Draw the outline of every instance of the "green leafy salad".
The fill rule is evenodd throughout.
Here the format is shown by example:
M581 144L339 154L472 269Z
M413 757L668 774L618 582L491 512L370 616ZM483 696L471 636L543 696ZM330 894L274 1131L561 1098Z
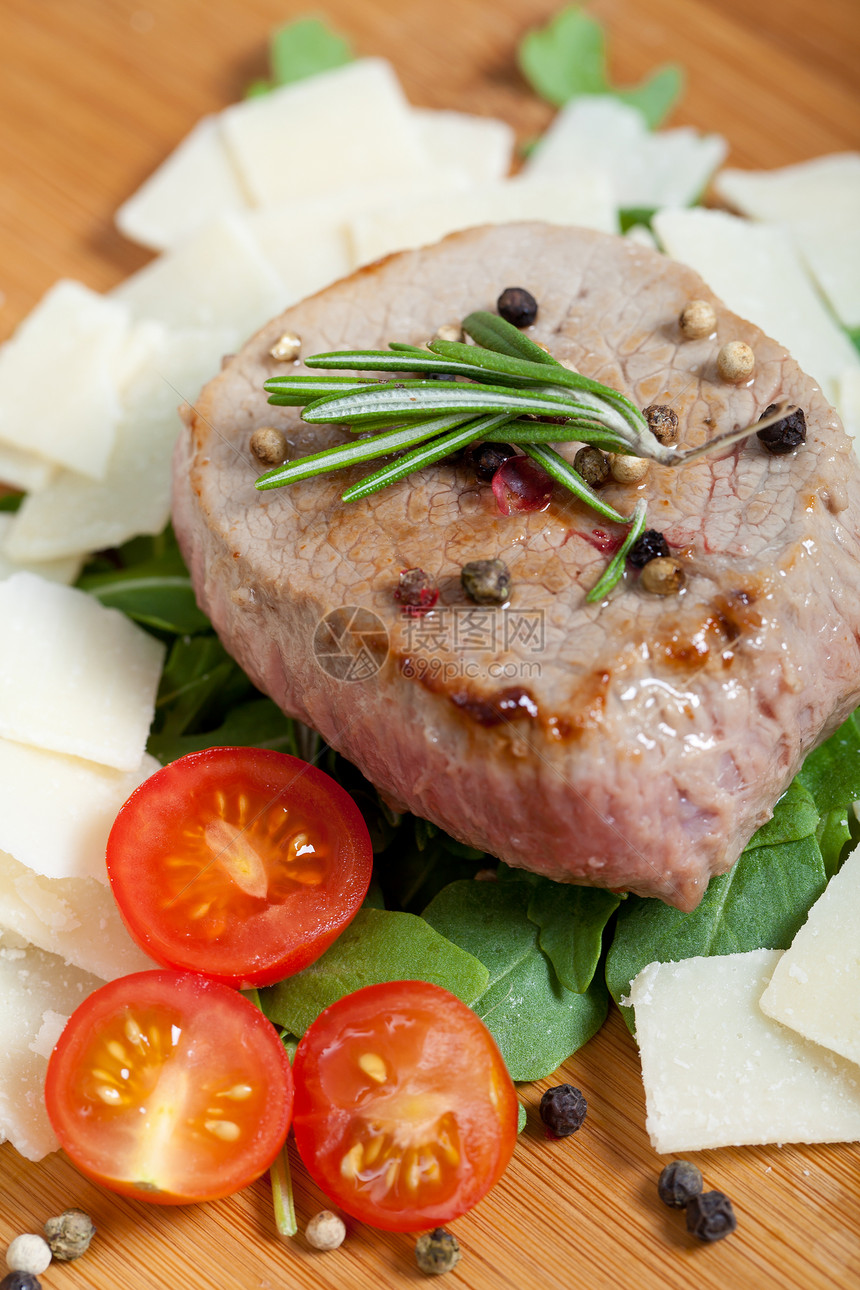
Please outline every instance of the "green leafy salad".
M120 609L168 644L148 749L163 765L193 751L216 745L259 746L309 759L333 776L356 800L369 826L375 857L374 879L365 906L328 952L304 971L260 992L260 1004L289 1040L300 1037L321 1010L343 995L370 983L419 978L448 989L474 1009L493 1033L514 1080L535 1080L551 1073L599 1030L613 997L619 1003L636 974L648 963L766 948L787 949L808 912L860 834L852 804L860 797L860 725L857 713L812 754L777 805L772 819L755 834L733 869L712 880L699 908L686 914L657 900L558 883L505 865L456 841L423 819L392 814L361 774L299 721L291 720L257 690L226 652L200 609L171 529L155 538L139 538L87 565L78 585L108 606Z

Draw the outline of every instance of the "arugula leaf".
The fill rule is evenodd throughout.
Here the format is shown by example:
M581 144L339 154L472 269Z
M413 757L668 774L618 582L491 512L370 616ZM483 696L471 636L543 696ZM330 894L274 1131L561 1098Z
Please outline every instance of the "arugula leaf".
M822 816L837 809L845 809L852 802L860 799L860 724L856 711L819 747L807 755L797 777L811 795Z
M0 496L0 513L14 513L18 511L24 499L25 494L22 492L8 492Z
M601 25L581 9L570 6L560 11L546 26L529 31L519 45L518 58L521 71L537 94L555 106L561 107L570 100L581 95L611 95L639 110L651 128L659 127L683 89L683 74L676 65L668 65L656 71L638 86L626 89L614 89L607 76L605 38Z
M549 958L562 985L571 992L582 993L589 988L597 969L601 954L604 929L621 902L621 897L605 890L558 883L542 878L533 887L527 910L528 918L540 928L539 945Z
M860 352L860 327L846 327L845 330L856 349Z
M270 700L262 697L232 707L217 728L198 733L173 736L166 734L151 734L146 749L164 765L189 753L212 747L237 746L271 749L297 755L295 722L289 718Z
M485 966L475 957L452 943L417 915L364 907L319 960L286 980L260 991L262 1009L271 1020L296 1035L302 1035L323 1009L346 994L374 983L403 980L424 980L450 991L471 1007L485 990L489 975Z
M210 626L208 618L197 606L189 574L165 574L157 562L151 564L136 566L133 572L125 570L82 577L77 584L80 589L87 591L107 607L121 610L129 617L143 625L173 634L191 634L207 630Z
M606 967L607 985L617 1003L628 993L631 980L649 963L675 961L698 956L722 955L762 948L787 949L811 906L824 890L828 877L814 831L819 817L808 792L796 779L776 806L773 819L757 832L731 871L712 879L699 907L687 914L653 899L630 897L619 911L614 938L609 950ZM623 1007L626 1022L632 1030L632 1010Z
M375 861L375 870L389 907L420 913L442 888L457 880L473 879L475 872L488 862L483 853L461 848L469 854L463 855L455 841L416 817L407 817L392 843ZM433 834L427 835L427 828L433 829Z
M480 959L489 970L489 986L472 1006L491 1031L514 1080L534 1080L549 1074L597 1032L606 1017L609 998L601 980L596 980L585 994L575 993L562 987L550 961L539 945L539 930L527 915L533 890L531 882L490 882L458 881L441 890L424 912L424 917L438 932Z

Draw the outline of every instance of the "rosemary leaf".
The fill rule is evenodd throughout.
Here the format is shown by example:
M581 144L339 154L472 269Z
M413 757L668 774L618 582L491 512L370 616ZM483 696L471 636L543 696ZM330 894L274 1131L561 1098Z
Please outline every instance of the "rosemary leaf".
M395 352L379 351L341 351L317 355L307 358L305 366L314 369L392 372L437 373L474 379L480 375L480 370L476 364L463 355L449 357L425 350L409 347L404 349L398 348ZM527 385L535 383L535 378L512 374L509 379L513 385ZM477 347L463 345L458 347L468 357L477 351ZM495 369L501 378L508 379L504 368L501 364ZM285 378L272 378L276 381Z
M508 419L505 415L474 418L469 423L409 452L395 462L368 476L342 493L343 502L355 501L405 477L414 471L428 465L477 440L485 437L488 431L496 429Z
M327 472L346 467L405 449L442 432L451 430L460 425L464 417L450 415L404 427L400 426L386 434L380 434L370 438L339 444L314 454L302 457L273 468L258 478L255 486L262 491L294 483Z
M622 545L610 562L601 577L585 598L587 602L592 603L603 599L615 587L622 577L627 553L644 530L646 514L646 501L640 498L636 505L630 529Z
M474 311L462 321L463 330L474 339L478 345L511 356L550 366L561 366L553 357L526 336L517 328L496 314L485 311Z
M375 382L354 378L295 375L270 378L264 383L264 387L269 394L268 403L274 406L302 406L325 395L335 395L372 387Z
M329 396L316 400L304 408L302 419L312 424L339 422L361 425L381 417L394 418L401 415L413 417L438 415L443 412L504 413L511 417L527 414L537 415L576 416L592 413L592 409L556 391L546 390L513 391L505 387L447 382L407 381L377 385L342 396Z
M514 420L501 429L486 436L489 441L502 442L523 446L527 444L548 444L572 442L586 443L608 452L625 453L630 451L627 442L598 423L571 417L565 424L559 425L530 420Z
M551 448L532 444L523 444L523 451L541 466L551 477L565 486L580 500L584 502L604 518L610 521L627 524L632 523L636 515L626 517L622 515L601 498L566 460Z

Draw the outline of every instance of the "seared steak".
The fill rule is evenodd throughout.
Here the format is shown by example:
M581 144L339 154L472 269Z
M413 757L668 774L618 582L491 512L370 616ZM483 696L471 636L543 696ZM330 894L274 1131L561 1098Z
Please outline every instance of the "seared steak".
M729 312L692 271L638 245L590 231L525 224L472 230L371 266L287 311L255 336L187 410L175 461L175 525L201 602L228 648L260 687L354 762L382 791L471 845L552 878L657 895L685 910L696 906L711 875L726 870L771 810L803 758L860 700L860 469L834 412L781 346ZM446 461L359 503L343 505L339 493L371 466L260 494L248 439L258 426L280 426L295 456L345 439L341 429L306 426L294 410L268 407L262 381L284 369L268 352L284 331L299 333L305 355L340 348L383 347L391 340L424 343L440 325L493 305L506 286L525 286L540 302L532 335L559 359L629 395L639 406L668 403L677 413L683 447L751 422L784 397L803 407L809 438L796 452L772 456L755 438L678 470L652 466L644 484L610 484L603 495L626 514L646 494L649 526L661 530L687 572L681 595L648 595L634 569L602 605L584 600L609 558L613 529L558 488L547 511L505 516L464 459ZM461 590L462 565L495 556L509 564L514 584L509 608L477 609ZM395 597L400 571L419 566L437 581L442 594L432 612L409 614ZM756 351L755 379L739 388L719 380L715 360L720 344L742 339ZM684 342L676 325L680 309L692 297L714 302L717 337Z

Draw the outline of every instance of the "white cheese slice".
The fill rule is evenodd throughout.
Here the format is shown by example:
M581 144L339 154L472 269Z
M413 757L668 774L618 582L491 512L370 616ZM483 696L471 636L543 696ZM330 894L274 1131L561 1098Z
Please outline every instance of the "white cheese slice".
M756 224L717 210L660 210L652 222L659 241L672 258L692 266L733 311L754 323L785 347L803 370L818 382L831 403L836 400L837 384L846 369L860 366L860 357L845 334L832 318L812 285L786 230L770 224Z
M492 182L508 176L513 159L516 134L507 123L497 119L454 111L414 108L413 115L431 164L441 172L455 168L472 183Z
M116 225L126 236L156 251L168 250L211 220L215 214L246 209L249 205L237 173L222 139L218 116L208 116L201 119L178 146L116 213Z
M823 213L814 218L794 221L789 227L800 254L837 317L847 327L860 327L860 214L860 202L853 212L846 209Z
M150 725L165 647L118 611L105 608L87 593L53 583L28 573L18 573L0 584L0 737L90 760L121 770L134 771L140 766Z
M216 217L204 227L121 283L111 295L127 306L137 318L155 319L173 328L220 329L231 331L236 346L284 307L285 287L273 266L266 259L243 218L233 212Z
M18 572L26 571L37 574L46 579L68 585L75 581L81 569L84 558L83 553L64 556L60 558L35 561L14 561L5 554L3 549L17 518L12 514L0 514L0 581Z
M699 198L713 173L725 158L727 146L721 135L702 135L691 127L651 132L639 110L609 97L593 95L574 99L562 108L529 157L523 170L526 174L569 178L601 168L608 172L616 207L653 209L665 206L687 206Z
M428 161L416 122L391 65L382 59L367 57L229 107L220 115L224 141L252 202L262 205L288 200L298 191L310 197L353 182L389 179L419 173Z
M823 210L843 210L857 215L860 210L860 152L849 152L823 156L789 166L767 171L747 171L729 168L720 171L714 180L714 189L718 196L742 213L756 219L773 222L781 222L817 218Z
M389 253L432 243L452 232L478 225L538 219L555 224L578 224L608 232L616 232L617 226L608 182L603 172L578 175L575 180L518 178L440 194L355 219L350 226L357 264L367 263Z
M0 442L0 482L16 490L26 491L39 489L45 486L56 473L57 469L56 465L27 451Z
M97 478L104 477L121 408L115 375L118 358L128 338L129 314L118 301L105 298L76 282L65 280L55 283L0 351L0 439L5 445Z
M856 848L810 910L807 920L777 965L770 982L760 999L760 1006L765 1014L818 1044L858 1064L857 1074L860 1079L860 848Z
M779 959L781 951L763 950L725 956L692 958L678 963L651 963L633 981L628 1002L634 1007L647 1107L646 1128L658 1153L689 1151L732 1145L860 1140L860 1073L856 1066L796 1034L763 1014L758 1003Z
M103 983L95 976L68 965L61 958L23 943L8 933L0 936L0 995L3 1001L3 1041L0 1045L0 1138L5 1136L24 1157L36 1161L59 1147L44 1105L43 1090L47 1066L47 1042L57 1035L60 1020L71 1014L85 998Z
M0 738L0 849L37 873L53 879L91 877L106 885L105 852L107 838L117 813L134 789L159 767L157 760L146 754L138 768L130 772L120 772L84 760L46 751Z
M53 879L37 874L5 853L0 851L0 927L8 928L40 948L60 956L74 966L108 980L133 972L148 970L157 966L132 940L121 918L110 888L95 878L73 878Z
M860 367L850 367L842 373L837 386L836 404L847 433L853 438L855 450L860 455Z
M171 453L181 425L177 407L183 402L194 403L203 384L217 372L221 358L235 342L233 331L183 330L163 333L163 341L126 391L115 446L104 481L96 482L64 470L43 491L25 498L6 535L0 535L0 559L46 560L79 550L91 551L119 545L136 534L159 534L170 517Z

